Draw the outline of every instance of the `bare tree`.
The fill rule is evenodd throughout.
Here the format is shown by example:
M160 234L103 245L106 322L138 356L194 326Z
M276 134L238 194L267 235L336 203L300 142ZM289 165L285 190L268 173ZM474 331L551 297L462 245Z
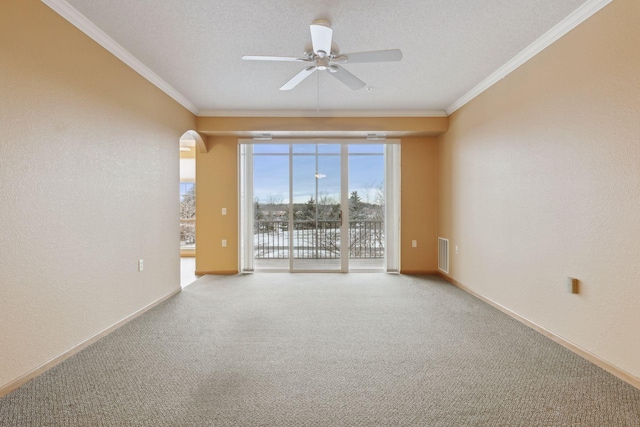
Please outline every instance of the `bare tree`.
M191 245L195 243L195 225L196 205L195 184L187 192L187 193L181 196L180 207L180 239L183 245Z

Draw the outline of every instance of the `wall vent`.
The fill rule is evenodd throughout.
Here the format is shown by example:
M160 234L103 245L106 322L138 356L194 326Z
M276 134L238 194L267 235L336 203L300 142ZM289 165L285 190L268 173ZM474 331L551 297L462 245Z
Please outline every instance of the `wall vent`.
M448 274L449 270L449 241L450 240L438 237L438 269Z

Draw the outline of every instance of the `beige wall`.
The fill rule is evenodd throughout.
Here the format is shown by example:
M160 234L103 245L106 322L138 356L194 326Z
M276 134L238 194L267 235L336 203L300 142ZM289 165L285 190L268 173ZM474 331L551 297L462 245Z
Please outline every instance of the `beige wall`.
M450 117L450 130L439 141L439 235L451 239L451 276L474 291L498 303L628 373L640 378L640 264L639 259L640 225L640 59L640 3L634 0L617 0ZM565 277L572 276L581 280L578 296L565 292Z
M238 272L238 223L237 144L238 138L234 136L208 137L208 153L197 152L196 179L197 220L196 229L197 252L196 259L196 273L201 274L233 274ZM433 137L413 137L401 139L401 271L409 273L435 272L437 268L437 161L437 140ZM418 240L418 248L412 248L410 240ZM227 239L228 245L225 249L221 244L222 239ZM227 216L222 216L221 211L223 207L227 207ZM382 119L370 119L378 122Z
M2 0L0 11L0 219L0 345L0 388L153 302L179 289L178 202L178 141L183 132L195 127L195 117L37 0ZM144 272L137 273L137 259L144 259Z
M438 150L437 139L432 137L402 139L401 152L401 273L433 273L437 271L437 200ZM417 240L417 247L412 247L412 240Z
M238 272L238 182L237 137L207 137L207 152L196 152L196 240L197 244L196 263L196 274L234 274ZM222 208L227 208L227 216L222 216ZM227 247L222 247L222 239L227 240Z

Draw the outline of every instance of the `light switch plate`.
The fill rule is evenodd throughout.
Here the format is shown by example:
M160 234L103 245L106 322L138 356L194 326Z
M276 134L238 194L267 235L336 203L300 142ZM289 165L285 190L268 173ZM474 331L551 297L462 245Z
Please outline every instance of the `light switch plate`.
M566 282L567 292L575 294L579 293L578 292L578 279L570 277L567 277Z

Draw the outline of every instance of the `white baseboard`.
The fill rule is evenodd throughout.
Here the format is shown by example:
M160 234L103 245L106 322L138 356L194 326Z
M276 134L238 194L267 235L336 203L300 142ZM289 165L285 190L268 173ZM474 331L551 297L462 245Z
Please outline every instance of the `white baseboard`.
M450 283L501 311L506 314L547 337L608 372L635 387L640 389L640 378L637 377L614 365L573 343L563 338L543 327L529 320L498 303L472 290L467 286L448 275L438 271L438 275Z
M90 345L137 317L180 292L181 288L175 290L126 317L69 349L39 366L33 369L4 385L0 387L0 397L4 396L20 387L32 379L42 374L56 365L79 352Z

